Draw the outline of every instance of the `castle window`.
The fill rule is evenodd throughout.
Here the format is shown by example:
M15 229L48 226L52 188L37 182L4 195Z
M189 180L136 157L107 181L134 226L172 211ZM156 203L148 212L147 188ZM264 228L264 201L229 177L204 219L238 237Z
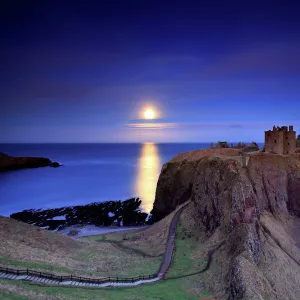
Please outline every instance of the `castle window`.
M290 143L287 144L290 145Z
M275 138L274 143L276 143L277 142Z
M288 138L289 137L286 137L286 141Z

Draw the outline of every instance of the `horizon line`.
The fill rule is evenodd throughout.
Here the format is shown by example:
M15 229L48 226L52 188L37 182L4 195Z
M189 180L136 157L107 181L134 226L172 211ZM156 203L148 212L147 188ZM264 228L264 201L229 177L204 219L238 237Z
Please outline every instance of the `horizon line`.
M206 144L217 143L220 141L210 142L187 142L189 141L181 142L152 142L148 141L146 142L0 142L0 145L9 144L145 144L149 143L156 144ZM225 141L225 142L230 143L240 143L238 142L245 143L250 143L253 141ZM260 142L255 142L258 143L264 143L264 141L258 141ZM223 140L219 142L224 142L224 141Z

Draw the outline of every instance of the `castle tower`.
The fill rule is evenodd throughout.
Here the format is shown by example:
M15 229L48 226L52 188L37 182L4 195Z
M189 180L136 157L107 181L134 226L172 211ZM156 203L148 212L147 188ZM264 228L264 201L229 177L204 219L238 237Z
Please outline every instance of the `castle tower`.
M265 152L266 152L283 155L287 155L295 153L296 145L296 133L293 128L290 124L289 129L287 126L277 127L274 126L272 132L271 130L267 131L265 131Z

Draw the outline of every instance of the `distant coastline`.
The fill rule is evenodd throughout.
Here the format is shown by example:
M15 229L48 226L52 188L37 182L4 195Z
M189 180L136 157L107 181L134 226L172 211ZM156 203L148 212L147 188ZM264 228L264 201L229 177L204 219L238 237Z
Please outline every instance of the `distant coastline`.
M57 162L52 162L50 159L42 157L14 157L0 152L0 172L17 170L22 169L31 168L48 167L46 166L55 167L59 167L61 165Z

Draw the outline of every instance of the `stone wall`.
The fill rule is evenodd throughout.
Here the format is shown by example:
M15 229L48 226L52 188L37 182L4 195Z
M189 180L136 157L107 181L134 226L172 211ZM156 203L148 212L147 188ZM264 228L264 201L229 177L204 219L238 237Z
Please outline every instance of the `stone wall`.
M283 132L277 131L269 131L265 132L265 152L267 152L277 154L283 154Z
M284 134L283 139L284 137L283 144L283 154L291 154L295 153L296 143L296 132L294 131L287 131L289 132L284 132Z
M296 147L299 148L300 148L300 135L298 135L298 137L296 141Z
M289 131L286 126L280 127L282 128L277 127L277 129L274 125L272 132L271 130L265 132L265 152L267 152L275 154L286 155L295 153L296 145L296 132L294 131L292 126L289 127Z

